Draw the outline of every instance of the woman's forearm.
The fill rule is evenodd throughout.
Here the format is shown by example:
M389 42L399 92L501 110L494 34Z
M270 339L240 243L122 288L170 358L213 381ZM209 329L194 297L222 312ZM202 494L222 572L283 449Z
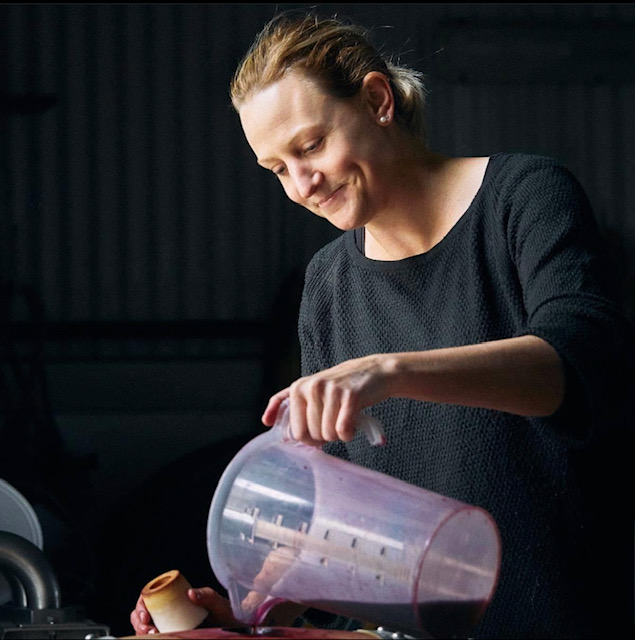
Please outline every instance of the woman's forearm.
M562 364L556 351L546 342L538 337L528 335L479 344L417 352L376 354L345 361L333 367L299 379L270 398L262 419L264 425L273 426L281 401L289 397L292 432L297 440L314 445L340 439L349 442L354 436L360 410L391 397L403 397L417 400L485 408L527 416L549 416L557 410L564 396L564 378Z
M562 402L564 391L564 375L561 361L555 350L546 341L534 336L528 335L473 345L418 352L382 355L388 397L405 397L421 400L486 408L529 416L546 416L555 412Z

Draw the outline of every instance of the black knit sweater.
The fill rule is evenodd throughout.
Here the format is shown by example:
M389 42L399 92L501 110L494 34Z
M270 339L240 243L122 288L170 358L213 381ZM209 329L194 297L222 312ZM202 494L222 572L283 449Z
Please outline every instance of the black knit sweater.
M566 380L565 402L550 418L526 418L497 411L392 398L366 410L383 422L388 442L384 447L370 447L362 435L351 443L327 445L326 451L427 489L489 510L500 528L503 553L501 576L495 596L474 634L478 637L528 638L620 636L617 614L625 616L627 629L632 631L632 501L629 483L625 512L607 510L607 488L615 494L625 468L618 463L625 446L618 444L626 425L619 414L626 348L630 335L613 301L597 229L587 199L574 177L555 160L520 154L492 155L481 188L467 211L445 238L428 252L401 261L389 262L368 260L356 246L353 232L347 232L318 252L307 269L299 323L304 376L352 358L375 353L413 351L472 344L527 334L542 337L556 349L565 364Z

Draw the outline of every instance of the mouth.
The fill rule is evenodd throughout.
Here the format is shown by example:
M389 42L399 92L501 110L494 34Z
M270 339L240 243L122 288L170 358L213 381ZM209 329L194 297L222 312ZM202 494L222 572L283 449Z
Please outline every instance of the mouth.
M327 208L333 203L344 187L344 184L332 191L328 196L317 202L317 208L322 209Z

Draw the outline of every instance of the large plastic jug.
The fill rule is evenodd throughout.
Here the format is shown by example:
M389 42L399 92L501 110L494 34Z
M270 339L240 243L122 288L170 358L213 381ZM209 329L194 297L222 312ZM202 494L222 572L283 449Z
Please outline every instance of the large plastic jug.
M240 450L223 473L213 497L208 520L207 543L210 562L215 575L228 592L234 616L245 624L261 625L271 607L282 601L291 601L424 638L466 637L491 600L496 586L500 564L500 541L497 526L487 511L426 490L326 454L320 449L292 441L289 426L289 410L286 402L281 406L275 426L252 440Z

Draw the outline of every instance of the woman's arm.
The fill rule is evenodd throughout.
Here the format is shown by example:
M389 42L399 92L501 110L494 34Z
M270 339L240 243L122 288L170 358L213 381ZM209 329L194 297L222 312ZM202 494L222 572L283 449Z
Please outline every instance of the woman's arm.
M564 376L561 362L557 353L546 341L531 335L494 341L474 345L434 350L419 354L409 353L397 354L392 363L388 357L387 369L392 369L390 395L415 399L493 409L526 416L547 416L555 412L562 401L564 393Z
M526 416L548 416L556 411L564 398L564 375L561 361L555 350L543 339L528 335L473 345L439 349L427 351L372 355L347 361L313 375L301 378L272 397L263 416L264 425L272 426L282 399L289 397L293 437L303 442L317 445L336 440L350 441L354 437L356 419L362 409L391 397L402 397L424 401L454 404L498 410Z

